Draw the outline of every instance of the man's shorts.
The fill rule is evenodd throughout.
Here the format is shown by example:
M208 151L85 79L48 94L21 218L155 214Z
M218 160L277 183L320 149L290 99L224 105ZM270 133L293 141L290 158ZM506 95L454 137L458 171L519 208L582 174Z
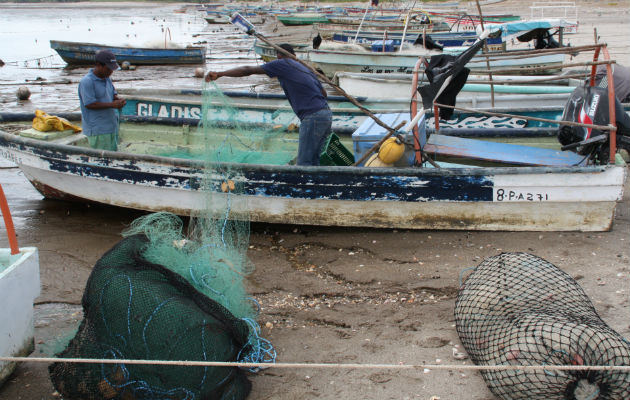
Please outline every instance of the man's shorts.
M119 135L115 134L104 134L89 136L87 136L90 147L97 149L109 150L113 151L117 151L117 136Z

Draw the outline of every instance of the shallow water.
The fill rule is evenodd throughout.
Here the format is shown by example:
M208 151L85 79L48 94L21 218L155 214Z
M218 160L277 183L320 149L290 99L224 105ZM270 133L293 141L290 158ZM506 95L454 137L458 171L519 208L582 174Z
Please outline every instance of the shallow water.
M207 45L207 65L161 66L138 66L135 71L116 71L112 77L116 87L141 87L164 88L175 87L202 88L202 80L194 77L195 68L201 67L220 70L243 64L252 64L258 62L253 51L253 40L230 25L208 25L204 19L205 13L189 5L184 12L179 12L182 4L79 3L81 4L0 4L0 57L5 64L0 70L0 112L33 112L37 107L50 113L79 111L77 88L78 82L90 67L68 68L66 64L50 46L49 40L62 40L88 42L109 45L125 45L141 47L163 47L166 40L170 45ZM224 82L226 87L243 90L256 80L234 80ZM26 86L31 92L29 101L19 101L15 95L20 86Z

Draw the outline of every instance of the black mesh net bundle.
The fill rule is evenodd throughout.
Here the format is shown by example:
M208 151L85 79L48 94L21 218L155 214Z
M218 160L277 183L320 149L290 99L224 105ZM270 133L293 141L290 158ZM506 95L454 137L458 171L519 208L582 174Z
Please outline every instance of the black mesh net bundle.
M68 346L58 357L108 359L190 360L199 361L236 361L248 352L249 327L246 321L234 317L225 307L196 290L187 280L163 266L149 262L141 254L148 241L145 235L138 234L123 239L97 262L89 278L82 301L84 317L77 333ZM240 368L117 364L55 363L50 366L51 381L65 399L243 399L248 395L251 385Z
M456 299L455 314L457 331L461 341L473 362L478 365L565 365L630 366L630 343L602 321L585 293L575 280L552 264L534 255L523 253L504 253L484 260L464 282ZM510 369L481 372L492 393L503 399L574 399L579 400L630 399L630 372L614 370L571 371L567 370L528 370Z

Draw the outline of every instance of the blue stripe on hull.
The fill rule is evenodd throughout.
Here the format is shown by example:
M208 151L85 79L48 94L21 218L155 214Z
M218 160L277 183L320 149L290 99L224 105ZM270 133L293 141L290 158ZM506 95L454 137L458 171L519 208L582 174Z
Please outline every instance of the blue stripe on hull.
M469 202L493 200L493 181L485 176L470 176L400 175L353 173L351 169L346 173L335 172L306 174L302 171L287 170L279 172L268 171L263 169L242 167L231 171L228 176L237 183L237 192L254 196L292 198L313 200L319 199L362 201L401 201L410 202L445 201L460 201ZM51 158L51 154L35 151L48 162L52 171L121 182L122 183L191 190L200 189L201 169L172 166L167 173L152 173L142 171L134 161L129 161L124 165L111 166L112 160L102 159L103 165L95 165L86 159L81 162L62 157ZM219 192L224 179L217 179L212 184L214 190Z

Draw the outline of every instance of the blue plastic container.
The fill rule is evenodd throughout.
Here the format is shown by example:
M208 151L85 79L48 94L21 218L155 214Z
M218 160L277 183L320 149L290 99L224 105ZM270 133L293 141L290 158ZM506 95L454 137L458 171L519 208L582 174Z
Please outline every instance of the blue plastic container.
M382 41L384 40L379 40L372 42L371 47L371 51L374 52L392 52L395 50L394 45L394 41L390 39L388 40Z
M372 146L378 142L387 134L387 130L379 125L371 118L367 118L355 131L352 135L353 145L353 149L355 160L359 160ZM399 161L393 165L401 167L414 165L415 153L412 146L414 140L412 131L403 136L404 142L410 144L405 146L405 152ZM389 126L394 127L404 121L407 123L412 120L409 113L389 113L387 114L375 114L379 119ZM422 148L426 142L426 129L425 116L422 116L418 123L418 129L421 146ZM364 162L358 165L364 165Z

